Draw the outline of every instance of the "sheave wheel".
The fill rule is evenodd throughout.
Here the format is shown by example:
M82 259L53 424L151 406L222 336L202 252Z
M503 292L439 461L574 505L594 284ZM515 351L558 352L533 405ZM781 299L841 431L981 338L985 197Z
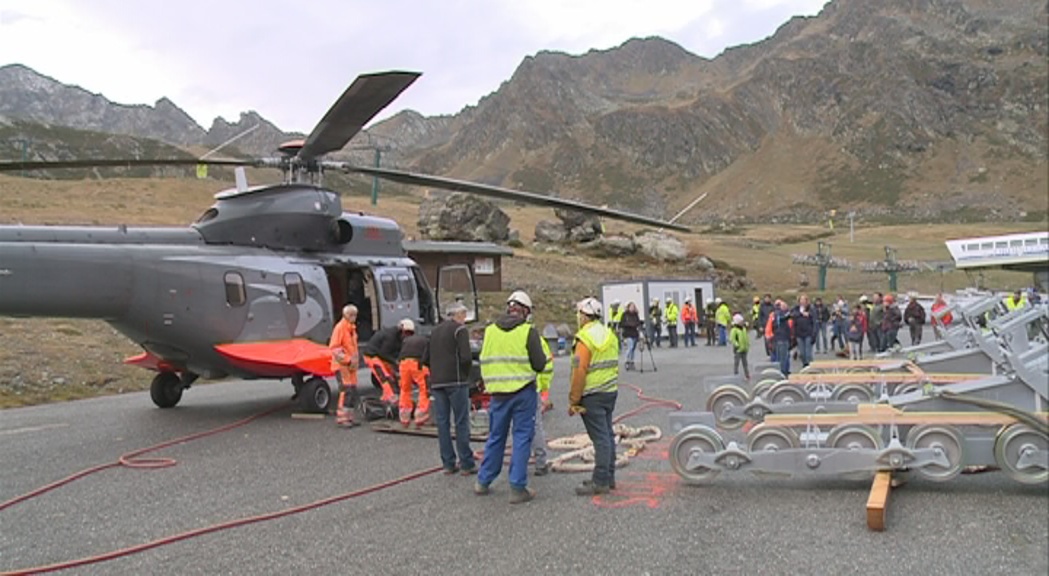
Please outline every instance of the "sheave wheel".
M872 402L873 396L871 389L867 386L856 384L841 385L836 387L833 393L833 398L838 401L849 402L855 404L864 404Z
M1036 460L1035 455L1049 453L1049 438L1025 424L1017 422L1007 426L999 432L994 449L994 455L999 466L1010 478L1025 484L1037 484L1046 482L1049 478L1049 470L1036 465L1029 465L1025 460ZM1024 466L1020 467L1022 461Z
M696 450L704 453L713 454L724 450L724 441L717 432L703 425L693 425L681 430L673 439L668 452L670 464L673 470L689 484L700 484L713 479L721 472L719 468L703 468L692 470L686 469L691 451Z
M181 381L178 375L173 372L161 372L156 375L152 381L150 391L151 398L155 405L161 408L171 408L177 405L181 398L183 389Z
M706 407L708 411L714 414L718 426L725 429L735 429L741 427L746 420L727 415L726 411L732 407L742 408L747 402L747 392L740 387L732 385L724 385L715 389L708 399Z
M788 381L782 381L768 390L767 395L768 401L773 404L799 404L808 400L804 391Z
M327 381L319 377L312 377L305 382L299 395L299 400L304 411L318 413L322 413L327 411L331 404L332 398L332 393Z
M909 431L906 438L909 449L931 448L937 450L946 460L946 464L930 464L916 469L917 473L926 478L935 481L947 481L957 476L963 470L964 456L964 448L961 435L954 427L927 424L918 426Z

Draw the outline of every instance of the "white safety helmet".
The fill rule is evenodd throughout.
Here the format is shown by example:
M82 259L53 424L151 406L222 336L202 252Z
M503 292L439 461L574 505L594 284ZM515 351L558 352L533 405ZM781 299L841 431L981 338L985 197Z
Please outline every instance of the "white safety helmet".
M599 317L602 315L602 306L600 302L594 298L588 297L578 302L576 307L578 312L580 312L588 316Z
M721 298L719 297L718 296L715 300L716 305L717 304L721 304L723 302Z
M620 301L619 299L615 299L611 301L611 305L613 306L617 306L620 305Z
M507 304L515 303L525 307L531 310L533 306L532 302L528 294L521 290L517 290L510 294L507 300Z
M684 302L687 303L691 303L692 301L692 299L690 298L685 298Z
M707 298L706 300L706 304L710 304L714 302L714 300L710 298Z
M415 327L414 322L410 319L405 318L399 321L398 327L401 331L410 332L415 332Z
M732 318L733 325L742 326L744 322L744 319L742 315L737 313Z

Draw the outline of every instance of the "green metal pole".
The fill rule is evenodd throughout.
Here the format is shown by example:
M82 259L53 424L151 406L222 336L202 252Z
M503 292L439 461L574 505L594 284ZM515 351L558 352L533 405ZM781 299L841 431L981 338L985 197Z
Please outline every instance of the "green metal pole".
M823 293L826 289L827 265L819 265L819 291Z
M895 293L897 290L897 271L889 271L889 290Z
M377 205L377 202L379 190L379 180L377 176L374 176L373 178L372 195L371 202L373 206ZM374 165L376 168L380 167L381 155L381 151L376 147L374 158Z

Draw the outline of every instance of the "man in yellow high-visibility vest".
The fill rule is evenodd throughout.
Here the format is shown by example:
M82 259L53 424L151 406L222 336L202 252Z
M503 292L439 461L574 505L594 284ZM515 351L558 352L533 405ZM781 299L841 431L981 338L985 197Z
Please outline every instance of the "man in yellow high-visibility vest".
M612 416L618 396L619 346L617 336L601 322L602 314L600 302L593 298L586 298L577 304L577 321L580 327L576 337L570 382L569 415L580 414L588 435L594 446L594 469L591 480L583 482L575 491L577 495L587 496L607 493L615 487L615 448Z
M534 498L536 492L528 486L528 465L534 431L538 399L537 375L543 371L547 361L538 332L527 320L532 311L532 301L524 291L514 291L507 300L507 312L486 328L480 355L481 374L485 390L490 396L489 415L489 435L474 490L477 495L488 494L490 485L501 472L507 439L511 432L513 436L511 461L509 469L510 504L528 502Z

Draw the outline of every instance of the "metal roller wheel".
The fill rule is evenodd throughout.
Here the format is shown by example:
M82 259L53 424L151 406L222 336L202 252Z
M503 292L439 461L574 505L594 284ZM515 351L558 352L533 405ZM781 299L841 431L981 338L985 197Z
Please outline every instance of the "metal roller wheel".
M818 367L814 366L810 364L810 365L802 368L799 373L802 374L820 374L824 372L824 370Z
M724 441L717 432L703 425L694 425L685 428L674 437L668 451L669 459L672 469L689 484L700 484L710 481L720 473L720 469L703 468L696 470L686 470L690 453L694 450L714 454L724 449Z
M873 394L870 388L866 386L855 384L836 386L832 394L833 399L838 401L849 402L855 404L863 404L873 402Z
M767 368L761 371L760 376L764 378L772 378L778 380L782 380L786 377L779 369L773 368Z
M751 397L754 398L761 396L764 394L773 386L779 381L774 379L769 378L758 381L753 388L751 393Z
M723 385L715 389L707 399L706 410L714 414L717 425L721 428L730 430L739 428L745 423L745 419L727 416L725 412L728 408L735 407L741 408L748 403L748 393L739 386L731 385Z
M921 386L916 383L910 382L901 384L893 390L892 395L895 396L912 393L920 390Z
M939 449L945 455L948 462L948 466L932 465L923 466L914 470L919 474L931 480L940 482L952 479L958 475L963 470L964 458L964 447L961 434L954 427L943 425L935 425L925 424L911 429L907 435L907 444L910 449L929 448Z
M1049 452L1049 438L1025 424L1016 422L1001 429L997 436L994 448L995 459L999 467L1013 479L1024 484L1037 484L1046 482L1049 478L1049 470L1036 467L1032 467L1021 469L1017 468L1019 460L1025 453L1029 456L1039 452Z
M767 394L770 403L775 404L797 404L807 401L808 399L804 391L796 386L786 381L784 381L777 384L770 389Z
M764 424L759 424L752 429L747 437L747 447L749 452L777 451L800 447L800 440L796 432L790 428L771 426Z
M842 424L833 428L827 437L827 445L834 448L850 450L858 450L862 449L879 450L883 448L883 442L880 434L870 426L858 424Z

